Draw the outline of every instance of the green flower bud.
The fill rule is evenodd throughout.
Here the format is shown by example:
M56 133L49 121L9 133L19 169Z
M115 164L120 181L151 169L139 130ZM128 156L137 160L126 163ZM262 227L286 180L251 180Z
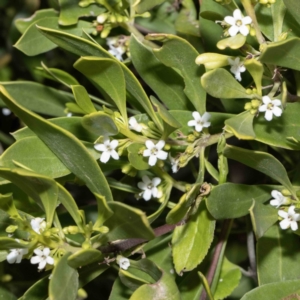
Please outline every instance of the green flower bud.
M187 141L190 142L194 142L196 138L195 135L191 134L190 133L187 137Z
M54 227L49 229L52 234L57 234L59 231L59 229Z
M68 227L65 227L62 229L64 234L69 234Z
M50 237L51 235L51 231L49 230L47 230L42 233L44 237Z
M95 231L105 234L109 232L109 228L106 226L102 226L98 228L94 228Z
M117 18L116 18L118 23L122 23L124 21L123 16L119 15L118 14Z
M4 283L10 282L12 280L12 276L8 274L4 274L6 275L3 275L0 277L0 281Z
M113 15L111 15L109 19L111 23L116 23L117 20L115 16Z
M68 232L71 234L77 234L79 231L78 227L76 226L68 226Z
M284 188L281 192L283 196L291 196L291 194L289 190L285 189Z
M257 113L257 109L251 109L250 112L253 116L254 115Z
M251 102L247 102L244 107L245 110L249 110L252 109L252 105Z
M247 89L246 90L246 94L250 95L250 94L254 93L251 91L253 90L249 88Z
M6 232L10 234L14 233L16 229L17 231L18 227L19 226L14 225L10 225L6 228Z
M187 159L188 158L184 155L181 155L179 159L179 163L180 165L184 165L186 163Z
M257 108L261 105L261 101L257 99L255 99L251 100L252 109L253 108Z
M171 146L169 144L165 144L164 148L163 149L167 151L171 149Z
M78 298L82 299L86 299L88 296L87 292L83 289L81 288L80 288L77 293Z
M121 168L123 169L121 169L124 174L126 174L131 177L135 177L137 173L137 170L130 164L126 164Z
M184 151L188 154L192 154L194 150L194 147L191 145L189 145L186 149L186 151Z
M91 245L89 241L86 241L82 243L82 247L83 249L87 249L91 248Z
M279 36L278 40L281 41L282 41L286 40L288 33L289 32L282 32Z

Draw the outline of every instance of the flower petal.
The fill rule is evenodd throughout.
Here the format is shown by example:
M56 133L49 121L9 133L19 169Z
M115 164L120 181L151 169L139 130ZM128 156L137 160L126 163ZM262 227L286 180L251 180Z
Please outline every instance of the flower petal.
M43 255L43 251L41 249L37 248L34 250L34 253L38 255L38 256L42 256Z
M273 117L273 113L272 110L267 109L265 113L265 118L267 121L271 121Z
M278 213L279 216L283 218L287 218L288 217L288 213L282 210L279 210Z
M149 149L145 149L143 152L143 156L145 157L149 157L151 154L151 150Z
M157 157L154 155L150 155L148 162L148 163L150 166L154 166L155 165L157 161Z
M145 143L146 147L151 150L152 149L156 146L154 144L151 140L147 140Z
M277 207L281 206L280 205L280 202L276 199L274 199L270 201L270 205Z
M191 120L189 121L188 121L187 125L191 127L193 126L197 126L195 125L197 124L195 120Z
M156 155L157 157L158 158L162 160L166 160L168 156L168 153L162 150L158 151Z
M296 231L298 229L298 225L296 221L293 221L289 224L291 225L291 229L294 231Z
M109 161L110 157L110 152L104 151L106 152L103 152L100 158L100 161L103 163L105 163Z
M226 16L224 19L225 22L230 25L235 25L235 19L231 16Z
M271 98L270 100L269 96L263 96L262 99L263 103L267 105L270 103L271 103Z
M152 196L155 198L157 198L158 193L158 189L155 187L153 187L151 191L152 192Z
M239 27L239 30L242 35L247 36L249 33L249 27L248 29L247 25L243 25Z
M144 190L146 189L147 185L143 182L138 182L137 186L138 186L139 189Z
M143 175L142 178L142 180L145 184L149 185L147 184L151 183L151 180L147 175Z
M276 106L274 106L272 110L273 114L278 117L280 117L282 114L282 109L280 107Z
M17 254L16 249L13 249L7 256L6 258L9 264L12 264L16 262L18 254L17 256Z
M247 25L252 23L252 18L248 16L247 16L243 18L242 21L244 25Z
M200 116L199 112L195 111L191 113L193 114L192 115L196 121L200 121L201 119L201 114Z
M157 186L161 183L161 179L158 177L154 177L152 180L152 184L155 188Z
M46 257L47 256L50 254L50 249L47 247L43 249L43 253Z
M211 115L207 112L205 112L202 117L202 121L205 122L207 122L211 117Z
M119 160L119 156L117 152L114 150L113 149L110 153L113 159L118 160Z
M285 230L285 229L289 228L290 224L290 221L287 219L283 219L285 220L282 220L279 224L281 228L281 229Z
M94 147L95 149L102 152L107 150L107 147L103 144L95 144Z
M159 140L157 144L156 143L156 147L159 151L160 150L165 146L165 141L163 140Z
M276 106L281 106L281 100L277 99L273 99L275 100L272 100L272 104Z
M119 144L118 140L112 140L110 143L110 147L111 149L115 149L118 145Z
M203 126L199 124L196 124L195 129L197 132L201 132L203 128Z
M43 259L39 264L38 269L40 269L41 270L45 268L46 264L47 264L46 259Z
M48 264L53 265L54 263L54 259L50 256L49 255L46 259L46 261Z
M258 110L261 112L265 112L267 109L267 105L262 105L260 106L259 106Z
M143 197L145 201L149 201L150 200L152 195L152 191L148 189L144 191L146 192L143 193Z
M240 9L235 9L233 13L233 18L234 16L235 20L242 20L243 19L242 14Z
M34 256L30 259L30 263L33 264L37 264L41 262L42 258L39 256Z
M234 25L232 26L228 29L229 36L230 35L232 37L236 36L239 31L239 27L235 25Z

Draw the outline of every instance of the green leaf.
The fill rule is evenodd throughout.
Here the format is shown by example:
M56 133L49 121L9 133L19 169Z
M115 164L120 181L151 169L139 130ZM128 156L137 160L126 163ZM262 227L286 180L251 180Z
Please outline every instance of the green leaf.
M258 91L259 95L262 95L262 80L264 69L263 65L258 61L256 59L252 58L253 59L246 59L244 63L244 65L249 73L250 73L255 83L257 91Z
M99 276L109 268L110 267L104 264L98 265L100 264L91 264L93 265L88 265L79 269L79 281L80 279L79 286L81 287L85 286L85 285Z
M7 300L17 300L17 297L5 288L1 286L0 289L0 298Z
M78 286L78 274L76 270L72 268L68 265L68 259L72 253L66 253L57 263L54 268L52 272L52 276L50 280L49 287L49 300L75 300L77 296ZM69 288L62 288L62 283L65 287Z
M217 186L212 189L207 199L207 208L214 218L219 219L226 219L237 218L248 214L254 200L256 202L263 203L271 198L271 191L274 189L278 189L278 187L269 185L248 185L229 183L225 183Z
M67 262L69 266L75 269L80 268L83 266L101 261L105 258L104 257L100 251L95 249L82 249L69 256Z
M38 27L44 35L59 46L66 50L79 56L93 56L105 58L116 59L103 48L101 46L90 41L76 36L59 31L43 27ZM134 97L127 97L128 101L135 107L141 111L145 111L160 129L161 125L145 92L139 82L133 74L124 64L120 63L123 71L126 83L126 90Z
M177 226L173 232L172 245L173 260L177 274L179 274L183 272L190 271L197 267L197 265L201 263L208 251L212 242L214 236L215 222L206 208L205 201L201 201L197 213L193 214L190 218L187 223L181 226Z
M59 20L59 24L62 25L66 26L73 25L77 23L79 18L84 16L85 17L91 16L94 17L98 15L99 15L105 11L105 8L93 3L85 7L80 7L77 0L59 0L60 12Z
M2 237L0 237L0 250L7 250L12 249L27 248L28 246L28 245L21 243L17 242L14 238Z
M19 300L42 300L47 299L48 295L49 276L47 274L47 276L39 280L30 287Z
M218 49L223 50L227 48L228 47L234 50L239 49L244 45L246 41L246 37L245 36L241 34L237 34L236 36L230 37L220 40L217 44Z
M62 162L58 158L39 138L35 136L24 138L16 142L11 146L1 155L0 160L0 166L8 168L15 168L16 166L15 162L19 163L31 170L43 175L53 178L58 178L70 174L70 172Z
M47 227L51 226L57 204L58 189L55 181L47 176L41 175L27 170L21 169L12 169L0 168L0 176L10 181L16 185L26 193L42 207L46 214L47 223Z
M149 279L150 278L144 279L144 277L151 277L146 275L149 275L142 272L135 272L138 271L132 268L128 268L130 269L127 271L120 269L119 272L119 277L122 283L129 288L134 291L141 286L145 284L149 284L153 283L152 280L150 282Z
M141 0L135 7L136 10L138 14L143 14L145 12L150 10L154 7L163 3L165 1L161 0Z
M117 278L114 282L114 284L113 284L109 299L107 300L128 300L130 297L132 293L132 291L128 288L121 282L120 278Z
M98 210L97 220L94 225L94 228L102 226L106 220L110 218L113 214L113 211L110 209L105 200L105 198L100 195L96 194L94 194L96 198Z
M267 64L274 64L278 66L290 68L294 70L300 70L300 59L298 54L300 50L300 38L294 37L283 41L271 43L265 47L260 57L260 61Z
M127 123L126 100L126 88L124 74L120 63L113 59L106 58L90 57L81 57L74 65L75 68L86 76L98 88L105 91L115 103L124 119L124 122Z
M214 299L218 300L219 299L223 299L229 296L232 292L238 285L240 281L241 277L241 274L240 267L232 263L225 257L224 257L221 268L221 270L215 293L214 294Z
M112 201L112 195L106 180L99 166L83 145L75 136L35 114L27 110L16 102L7 92L3 86L0 86L1 97L10 109L24 121L31 130L35 132L38 136L57 156L66 166L71 171L86 184L91 191L105 196L107 201Z
M130 238L143 238L149 240L153 239L155 236L153 231L150 225L144 212L138 209L133 208L129 206L119 202L108 202L109 208L115 213L103 224L111 229L108 234L109 240L125 239Z
M77 35L81 35L82 32L82 28L91 28L91 23L84 21L80 21L77 26L68 27L60 28L58 24L58 17L49 17L40 19L35 22L29 26L21 37L14 46L25 54L29 56L33 56L49 51L58 46L43 35L39 31L36 26L42 26L53 29L60 30Z
M254 120L253 128L256 136L256 140L265 144L271 145L277 147L293 150L300 150L300 143L295 143L288 139L289 137L298 139L299 133L297 129L300 125L300 120L298 116L298 111L300 108L300 103L299 102L295 103L287 103L284 112L280 118L273 118L270 122L266 122L262 114Z
M251 140L255 139L255 134L253 130L253 120L255 116L248 111L247 111L228 119L225 121L226 127L225 126L226 131L232 132L237 138L244 140Z
M240 162L256 170L261 172L277 181L287 188L294 196L294 190L286 171L283 165L273 156L269 154L264 152L248 150L234 146L226 145L223 153L226 157Z
M290 299L292 300L297 298L292 297L300 293L300 280L290 280L288 281L282 282L278 282L264 285L254 289L249 292L242 297L241 300L250 300L265 299L265 298L267 294L268 300L275 300L282 299L280 300L286 299L286 300Z
M299 2L296 0L283 0L284 4L288 10L298 23L299 25L300 23L300 16L299 18L300 13Z
M7 91L15 100L18 103L25 107L25 108L38 113L51 116L64 116L66 115L64 111L66 103L74 100L71 94L61 92L56 89L45 86L38 83L22 81L17 81L15 82L1 82L1 85L4 86Z
M145 146L141 144L137 143L133 143L127 148L128 152L128 159L132 166L138 170L146 170L150 168L149 164L148 163L148 159L144 157L143 156L141 150L141 149L145 148Z
M7 213L10 217L15 218L20 218L20 216L15 206L12 195L14 195L11 193L9 194L4 194L6 195L0 194L0 209Z
M248 95L245 88L240 84L237 81L229 72L224 69L219 68L214 70L207 72L201 77L201 81L202 85L206 92L214 97L219 98L229 98L227 99L236 98L245 98L249 99L253 98L253 95Z
M174 35L158 34L149 34L146 38L150 40L158 41L163 43L162 47L158 49L153 49L154 55L164 64L169 67L177 69L181 74L184 80L185 84L185 93L197 111L202 115L206 110L206 94L204 90L199 81L199 78L203 75L204 71L204 67L200 65L200 67L195 64L195 59L199 54L193 46L183 39L179 37Z
M74 96L75 100L78 106L87 114L96 112L96 110L86 90L83 86L79 85L73 85L71 86Z
M260 238L257 242L257 253L258 277L259 285L263 285L274 282L278 284L281 282L294 279L300 277L300 271L296 263L300 258L299 250L300 244L299 237L290 231L284 231L276 224L267 230L263 237ZM300 291L299 284L298 286Z
M257 239L261 238L264 234L278 219L278 210L273 207L269 205L265 205L261 203L255 201L250 209L250 214L252 222L253 230Z
M141 42L132 34L130 42L130 50L132 61L139 74L143 79L157 95L162 102L170 109L178 110L186 110L191 109L189 101L183 91L184 87L184 82L182 77L177 72L161 63L155 56L150 48L149 48Z
M97 111L99 112L92 113L83 117L82 122L83 127L90 132L98 136L109 136L118 134L119 130L114 121L113 118L103 112Z

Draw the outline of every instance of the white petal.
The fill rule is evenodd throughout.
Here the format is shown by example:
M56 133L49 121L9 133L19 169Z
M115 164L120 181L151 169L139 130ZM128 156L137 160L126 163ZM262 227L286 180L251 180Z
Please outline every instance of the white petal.
M100 158L100 161L103 163L105 163L109 161L110 157L110 153L108 152L103 152Z
M259 106L258 110L261 112L265 112L267 109L267 105L262 105L260 106Z
M153 155L150 155L148 162L148 163L150 166L154 166L155 165L157 161L157 157Z
M157 198L158 193L158 189L155 187L153 187L151 191L154 198Z
M235 19L231 16L226 16L224 19L225 22L230 25L235 25Z
M235 25L234 25L230 27L228 31L229 35L232 37L236 36L239 31L239 27Z
M272 99L272 104L276 106L281 106L281 101L278 99L274 99L273 101Z
M138 182L138 184L137 184L139 189L144 190L146 189L147 185L143 182Z
M149 201L150 200L152 195L152 191L148 189L144 191L146 192L143 193L143 197L145 201Z
M288 217L288 213L282 210L279 210L278 213L279 216L283 218L287 218Z
M285 230L285 229L289 228L290 224L290 221L287 219L283 219L285 220L282 220L279 224L281 228L281 229Z
M20 263L22 260L22 256L23 258L22 254L20 254L17 256L16 263Z
M102 152L107 150L107 147L103 144L95 144L94 147L95 149Z
M143 156L145 157L149 157L151 154L151 150L149 149L145 149L143 152Z
M290 215L294 215L295 213L295 206L293 205L289 207L288 210L288 214Z
M142 181L146 184L148 185L150 182L151 184L151 182L150 178L146 175L143 175L142 177Z
M191 120L189 121L188 121L187 125L191 127L193 126L197 126L195 125L197 124L195 120Z
M249 28L245 25L243 25L239 27L239 30L242 35L247 36L249 33Z
M270 205L277 207L281 206L280 205L280 202L278 200L274 199L270 201Z
M296 221L293 221L289 224L291 225L291 229L294 231L296 231L298 229L298 225Z
M152 149L156 146L154 144L151 140L147 140L145 143L146 147L151 150Z
M15 263L18 255L16 251L16 249L15 249L9 253L6 258L8 262L8 263L12 264Z
M235 78L239 81L241 81L241 76L240 72L236 72L235 74Z
M267 109L265 114L265 118L267 121L271 121L273 117L273 112L272 111Z
M263 103L267 105L270 103L271 103L271 99L267 96L263 96L262 99Z
M157 157L158 158L162 160L166 160L168 156L168 153L162 150L161 150L159 151L158 152L156 155Z
M282 193L276 190L272 190L271 193L272 197L276 198L276 199L281 197L282 195Z
M50 256L49 255L46 259L46 261L48 264L53 265L54 263L54 259Z
M241 9L235 9L233 13L233 18L234 16L235 20L241 20L243 17L242 18L242 14L240 10Z
M117 152L114 150L113 149L110 153L113 159L118 160L119 160L119 156Z
M201 119L201 114L200 116L199 112L195 111L192 113L192 115L196 121L200 121Z
M50 254L50 249L47 247L43 249L43 253L46 257L47 256Z
M165 145L165 141L161 140L156 144L156 148L159 150L161 150Z
M202 121L205 122L207 122L211 117L211 115L207 112L205 112L202 117Z
M252 23L252 21L251 17L247 16L243 18L242 21L244 25L247 25Z
M208 127L211 125L211 122L205 122L203 125L203 127L207 128Z
M239 68L240 73L241 72L245 72L246 70L245 66L243 65L242 64Z
M130 126L131 124L132 128L133 126L134 128L137 123L136 119L134 118L136 117L131 117L128 122Z
M43 251L41 249L37 248L34 250L34 253L38 255L39 256L43 256Z
M42 270L42 269L46 268L45 267L47 263L45 258L44 260L42 260L39 264L38 269Z
M199 124L196 124L195 129L197 132L201 132L203 128L203 126Z
M272 111L275 116L280 117L282 113L282 109L277 106L273 107Z
M39 256L34 256L30 259L30 263L33 264L37 264L41 262L42 258Z
M152 180L152 184L155 188L157 186L161 183L161 179L158 177L154 177Z
M110 143L110 148L115 149L118 145L119 141L118 143L118 140L112 140Z

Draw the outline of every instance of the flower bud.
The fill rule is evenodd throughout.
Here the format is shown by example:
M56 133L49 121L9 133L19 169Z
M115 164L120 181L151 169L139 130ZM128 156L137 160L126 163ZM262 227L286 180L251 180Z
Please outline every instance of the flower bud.
M172 148L171 147L169 144L165 144L164 148L163 149L167 151L168 151Z
M78 227L76 226L68 226L68 232L71 234L77 234L79 231Z
M252 109L253 108L257 108L261 105L261 101L257 99L255 99L251 100Z
M117 20L115 16L113 15L111 15L110 18L110 22L112 23L116 23Z
M194 150L194 147L191 145L187 146L185 153L186 152L188 154L192 154Z
M289 190L285 189L284 188L281 192L283 196L291 196L291 194Z
M83 299L84 299L88 298L88 294L87 293L84 289L80 288L77 293L78 298Z
M97 21L100 25L101 24L105 23L106 19L107 21L108 15L106 14L102 14L97 17Z
M19 229L18 228L18 226L14 225L10 225L6 228L6 232L11 234L15 232L15 230Z
M82 247L83 249L87 249L91 248L90 242L88 241L86 241L82 243Z
M248 103L245 103L244 109L247 110L248 110L252 109L252 105L251 102L246 102Z
M251 109L250 112L253 116L254 115L257 113L257 109Z
M195 135L191 134L190 133L187 137L187 141L190 142L194 142L196 138Z
M203 53L196 57L195 63L199 65L203 64L207 69L213 69L223 67L228 65L228 58L230 58L230 56L214 53Z
M253 93L251 89L249 88L247 89L246 90L246 94L250 95L251 94Z

